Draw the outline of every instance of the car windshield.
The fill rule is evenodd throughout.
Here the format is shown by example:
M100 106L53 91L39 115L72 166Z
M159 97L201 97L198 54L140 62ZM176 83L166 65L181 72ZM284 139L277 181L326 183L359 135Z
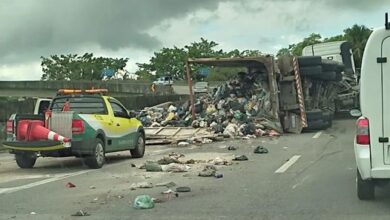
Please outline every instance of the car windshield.
M386 9L390 12L390 0L0 0L0 220L215 220L298 220L389 219L390 215L390 22Z

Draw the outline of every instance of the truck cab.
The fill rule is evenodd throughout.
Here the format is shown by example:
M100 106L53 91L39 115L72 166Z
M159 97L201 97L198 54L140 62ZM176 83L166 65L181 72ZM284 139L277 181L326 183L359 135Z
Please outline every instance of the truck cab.
M390 26L386 17L386 23L385 27L375 29L369 38L363 55L360 88L360 99L361 117L356 121L357 131L354 141L354 149L357 166L357 192L358 198L363 200L374 199L375 195L375 187L381 183L387 183L390 179L390 142L389 144L390 133L390 65L389 61L390 57Z

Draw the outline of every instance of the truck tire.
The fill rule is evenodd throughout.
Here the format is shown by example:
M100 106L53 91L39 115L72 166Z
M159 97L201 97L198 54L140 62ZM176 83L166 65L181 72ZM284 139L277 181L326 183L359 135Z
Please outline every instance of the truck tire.
M360 200L373 200L375 197L375 187L374 183L370 180L363 180L358 169L357 170L356 184L357 190L357 195Z
M331 60L323 59L321 65L324 71L337 71L342 64L336 61Z
M304 76L308 76L306 77L321 75L322 73L322 67L319 65L316 66L302 67L299 69L301 75Z
M321 56L300 56L302 57L298 57L298 62L299 66L303 67L312 66L320 65L322 63L322 59Z
M321 130L325 129L329 127L329 122L327 121L325 121L321 119L318 120L310 121L309 120L307 121L308 127L307 127L303 130L310 131L317 130Z
M16 153L15 156L16 162L19 167L24 169L33 168L37 159L36 154L34 153Z
M336 72L332 71L328 71L326 72L322 72L322 73L318 75L313 75L309 77L312 79L314 79L322 81L336 81L336 76L337 76Z
M319 120L323 118L323 114L322 110L318 109L313 110L307 111L306 110L306 115L307 121L314 121Z
M131 156L134 158L142 158L144 156L145 148L145 139L144 135L140 132L138 132L137 137L136 147L135 148L130 150Z
M104 165L105 161L105 150L103 141L101 139L97 138L93 149L93 155L90 155L85 158L85 163L89 168L94 169L98 169L102 167Z

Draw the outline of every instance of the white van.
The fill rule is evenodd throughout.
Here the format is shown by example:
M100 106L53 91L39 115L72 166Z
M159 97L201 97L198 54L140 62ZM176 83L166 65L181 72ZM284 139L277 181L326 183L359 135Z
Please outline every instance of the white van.
M360 96L361 116L357 121L357 132L354 143L354 148L357 165L357 193L360 200L375 199L375 186L386 183L390 180L390 144L389 140L390 136L390 24L385 27L375 29L371 35L366 45L362 63ZM386 25L388 23L386 18Z

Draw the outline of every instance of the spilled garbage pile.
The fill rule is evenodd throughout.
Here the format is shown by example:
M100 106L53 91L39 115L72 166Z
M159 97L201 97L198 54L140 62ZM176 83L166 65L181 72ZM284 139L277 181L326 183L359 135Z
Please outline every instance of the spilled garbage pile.
M281 126L279 121L272 118L271 113L271 107L270 94L267 82L267 78L265 74L260 74L256 73L250 74L243 72L239 72L235 78L225 83L214 89L211 93L198 97L195 103L196 120L192 120L190 101L180 104L168 103L153 107L147 108L138 113L138 117L145 127L182 127L205 128L212 133L227 137L238 137L253 138L261 136L279 136L282 131Z

